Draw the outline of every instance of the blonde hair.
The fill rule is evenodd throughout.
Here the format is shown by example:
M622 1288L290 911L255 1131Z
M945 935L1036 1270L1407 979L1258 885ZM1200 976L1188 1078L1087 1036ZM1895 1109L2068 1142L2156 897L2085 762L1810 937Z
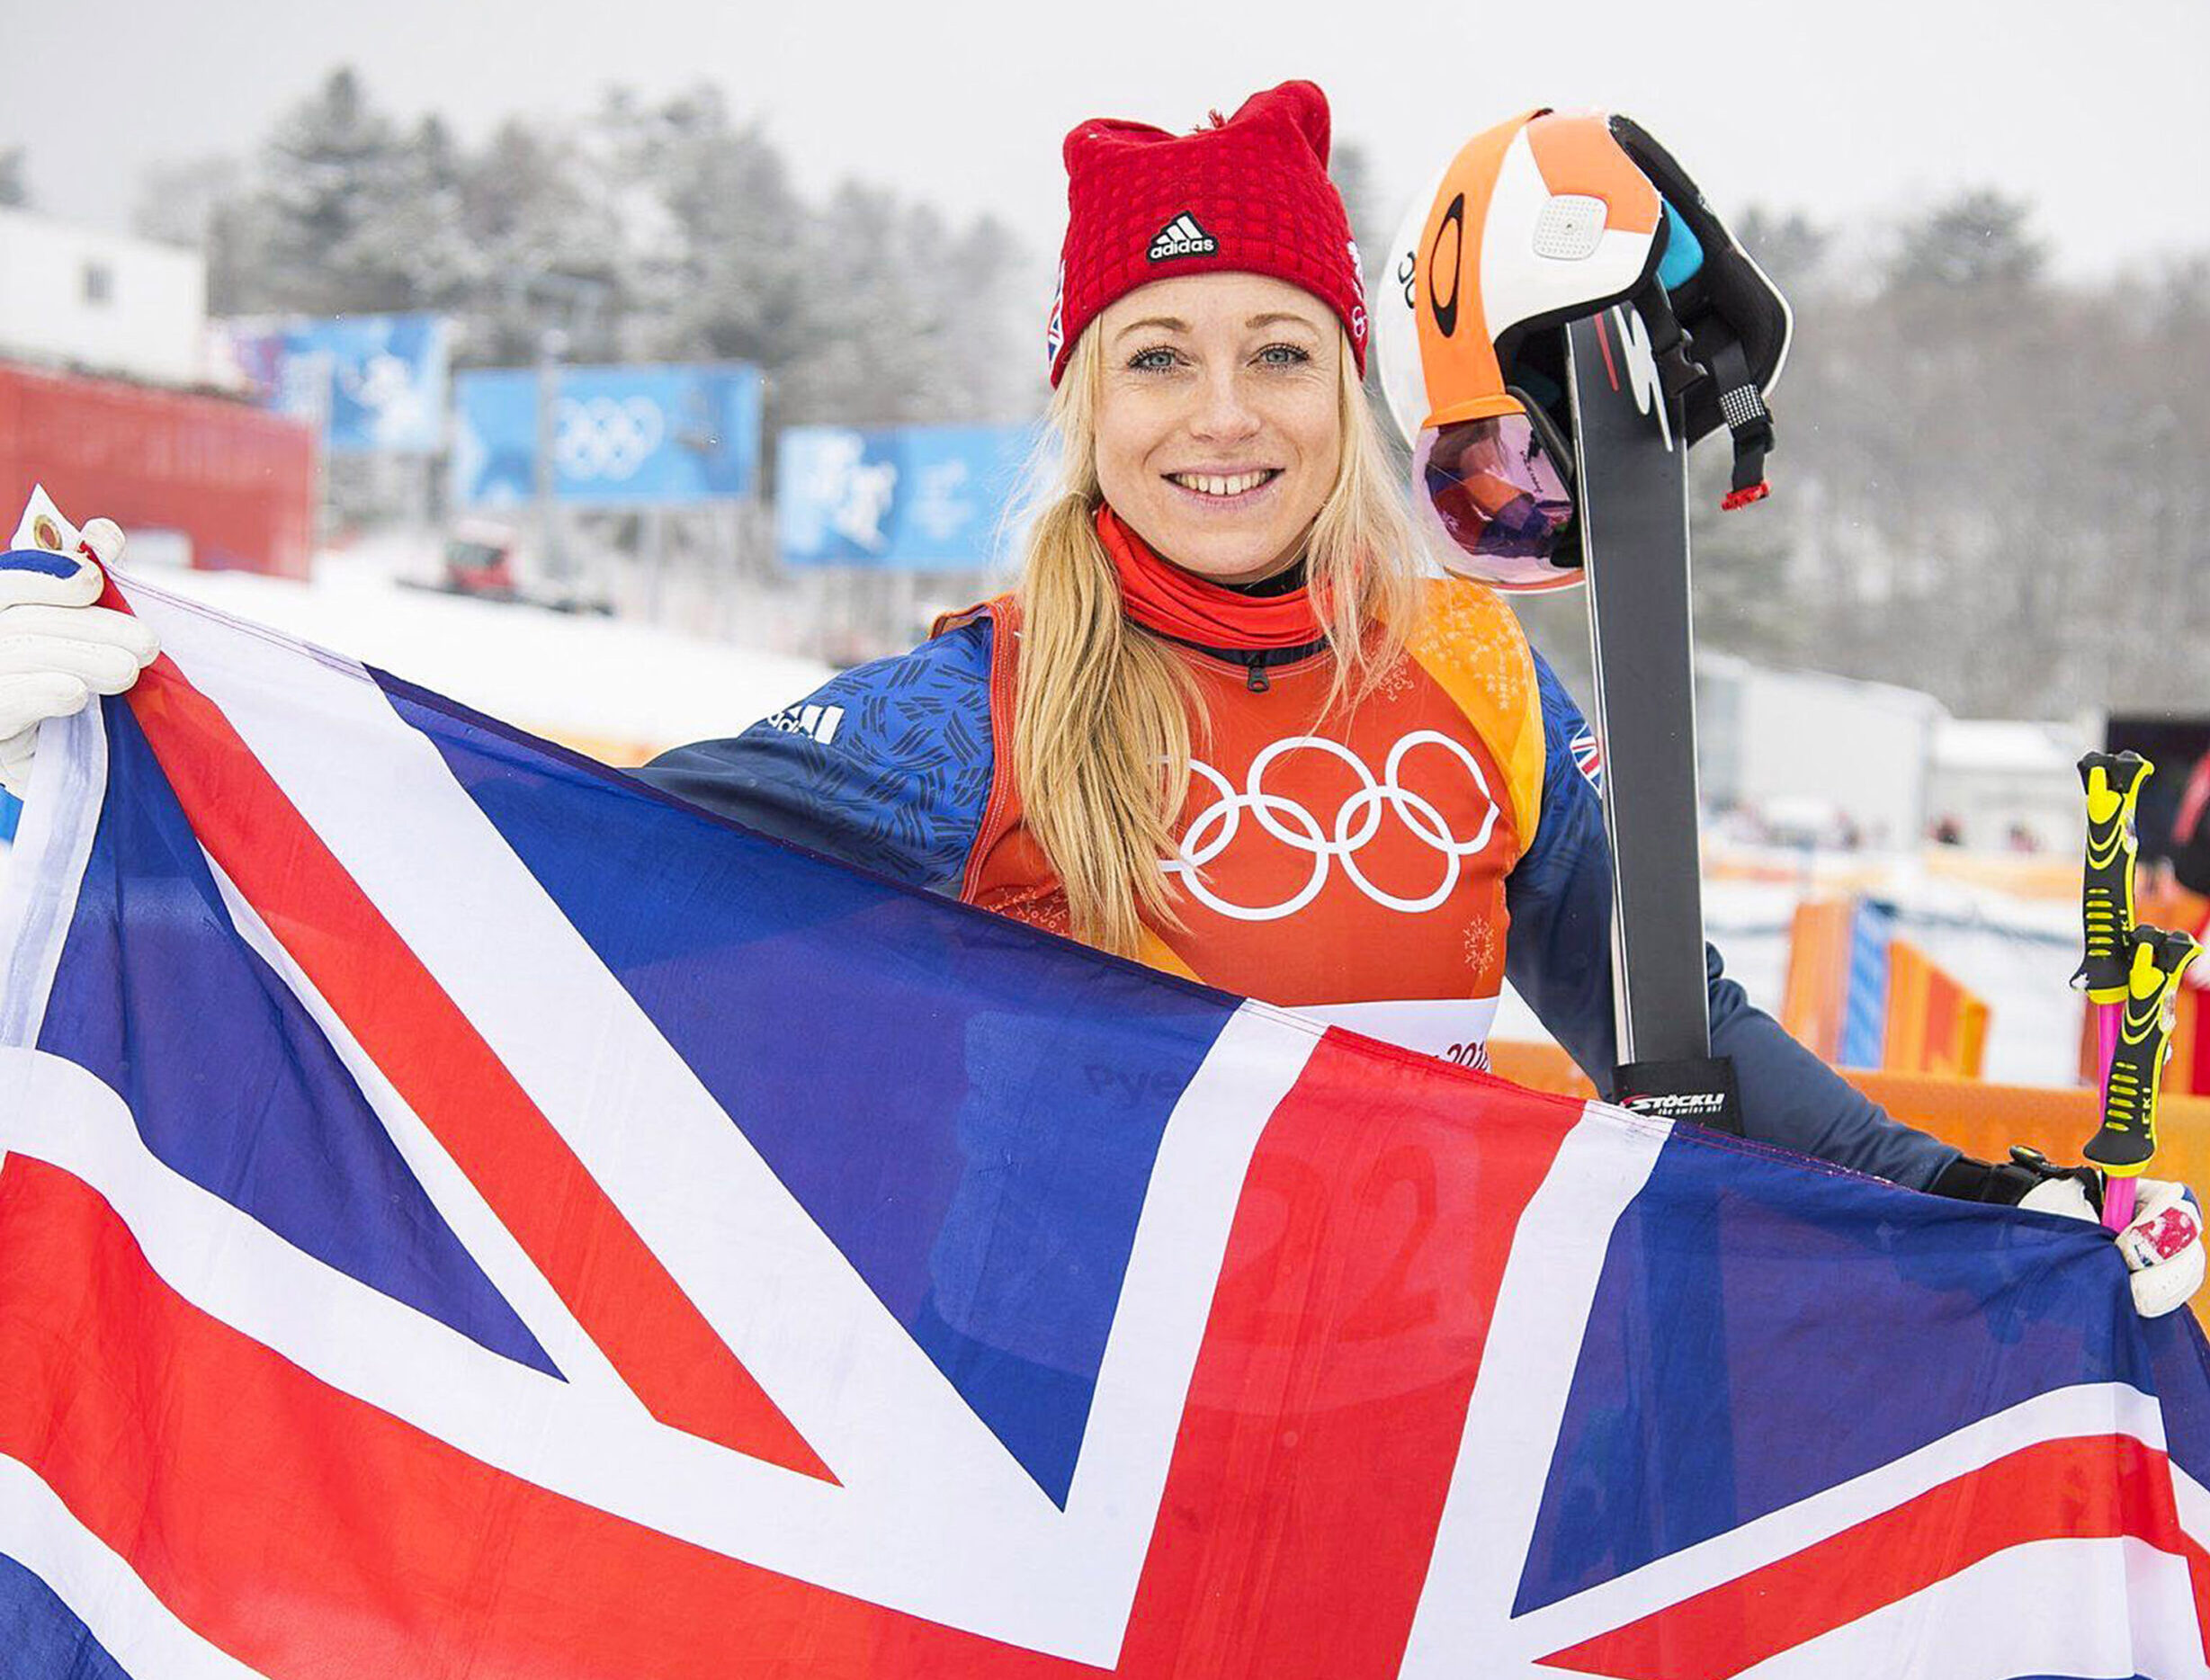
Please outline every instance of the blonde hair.
M1094 327L1076 342L1048 416L1056 452L1034 497L1016 595L1023 626L1011 753L1024 823L1064 886L1074 938L1124 956L1137 952L1145 921L1178 927L1172 888L1159 863L1177 853L1175 828L1189 782L1194 684L1173 648L1124 617L1119 579L1094 525L1102 493L1095 465L1095 418L1103 361ZM1336 664L1320 717L1356 702L1400 656L1417 606L1415 533L1346 337L1339 345L1338 405L1343 445L1335 480L1311 529L1304 553L1308 583Z

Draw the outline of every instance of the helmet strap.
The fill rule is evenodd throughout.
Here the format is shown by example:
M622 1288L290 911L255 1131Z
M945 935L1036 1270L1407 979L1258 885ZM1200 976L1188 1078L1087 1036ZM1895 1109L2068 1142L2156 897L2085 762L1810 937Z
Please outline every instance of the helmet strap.
M1717 344L1710 357L1710 371L1718 387L1720 409L1732 441L1734 458L1731 488L1721 505L1730 511L1762 499L1770 493L1764 463L1775 442L1772 419L1739 339L1728 335Z
M1693 359L1696 346L1679 323L1666 289L1657 280L1653 264L1652 272L1629 300L1642 319L1651 354L1669 400L1684 400L1687 390L1705 377L1705 371Z

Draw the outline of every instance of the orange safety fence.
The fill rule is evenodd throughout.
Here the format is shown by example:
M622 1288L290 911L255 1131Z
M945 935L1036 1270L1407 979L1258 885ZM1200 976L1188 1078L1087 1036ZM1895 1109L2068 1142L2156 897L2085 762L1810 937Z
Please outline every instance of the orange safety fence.
M1869 1061L1875 1052L1866 1032L1877 1032L1879 1064L1887 1070L1977 1077L1982 1071L1990 1017L1989 1005L1914 944L1885 935L1885 916L1872 930L1861 925L1858 898L1811 899L1796 905L1792 924L1787 970L1779 1016L1785 1030L1823 1059L1839 1066L1845 1054ZM1853 1009L1865 1015L1866 1025L1855 1033L1849 1030ZM1863 942L1878 940L1876 950Z
M1805 900L1797 905L1793 916L1789 958L1780 1017L1784 1028L1799 1041L1830 1062L1839 1057L1844 1026L1855 907L1850 898Z
M1910 943L1900 939L1890 942L1882 1069L1888 1072L1941 1075L1975 1080L1981 1073L1990 1015L1989 1005Z

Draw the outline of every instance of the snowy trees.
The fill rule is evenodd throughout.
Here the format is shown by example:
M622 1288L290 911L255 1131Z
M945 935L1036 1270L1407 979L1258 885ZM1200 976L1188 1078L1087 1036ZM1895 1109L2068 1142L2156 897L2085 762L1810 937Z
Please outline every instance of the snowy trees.
M2210 263L2178 262L2160 275L2071 284L2052 276L2027 205L2000 193L1972 191L1912 216L1854 269L1836 259L1835 240L1795 218L1742 218L1742 240L1789 291L1797 313L1797 341L1775 405L1780 429L1773 502L1742 514L1718 514L1716 479L1695 499L1700 625L1705 642L1734 652L1925 688L1964 714L2061 717L2091 705L2156 710L2200 701L2210 609L2210 413L2199 371L2210 362Z
M170 167L148 182L139 219L142 232L203 245L210 262L210 308L218 313L332 313L437 308L461 321L461 359L487 366L530 362L547 327L562 330L571 359L749 360L767 371L778 420L875 422L1016 418L1034 407L1038 358L1021 358L1009 342L1020 313L1007 283L1021 257L1004 226L986 217L962 228L886 190L849 183L817 206L799 196L778 148L710 86L655 104L614 91L588 120L569 125L510 118L471 149L433 116L407 130L377 106L357 75L341 68L280 119L247 169L214 160Z
M1789 213L1741 213L1736 229L1796 304L1799 336L1779 394L1774 500L1737 514L1717 513L1724 446L1699 451L1695 508L1701 635L1714 648L1926 687L1962 711L2057 716L2091 701L2138 707L2189 703L2210 631L2210 259L2091 283L2057 274L2020 200L1978 191L1928 206L1874 237ZM550 326L563 330L573 360L746 359L768 374L771 424L1021 420L1038 409L1049 251L1021 251L1005 225L985 217L962 224L881 186L853 182L815 199L800 192L774 139L710 86L657 102L615 93L581 121L509 120L466 143L437 121L397 121L354 75L340 70L286 113L250 159L183 161L148 180L139 222L153 236L203 245L216 313L441 308L459 317L464 364L526 364ZM1335 147L1335 174L1369 255L1390 237L1395 209L1374 192L1369 157L1348 138ZM0 151L0 204L22 193L22 158ZM1570 662L1575 626L1546 639ZM1573 610L1569 602L1530 605L1534 620Z
M2089 283L2054 277L2025 203L1977 191L1932 205L1872 242L1789 215L1750 212L1734 219L1739 237L1791 297L1798 333L1774 405L1778 429L1771 501L1722 514L1728 451L1716 441L1696 452L1692 498L1698 644L1782 666L1803 666L1928 690L1962 715L2062 718L2095 707L2139 711L2200 710L2210 679L2210 257L2177 258L2155 272ZM1585 675L1579 601L1570 596L1519 603L1539 641L1572 679Z

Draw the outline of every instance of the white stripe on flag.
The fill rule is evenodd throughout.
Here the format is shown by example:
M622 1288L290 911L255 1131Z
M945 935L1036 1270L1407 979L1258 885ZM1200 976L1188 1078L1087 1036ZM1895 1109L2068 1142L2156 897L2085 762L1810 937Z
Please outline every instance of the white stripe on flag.
M1740 1680L1995 1680L2031 1674L2152 1676L2153 1680L2197 1680L2208 1674L2193 1625L2191 1578L2185 1560L2132 1538L2044 1540L2007 1549L1904 1599L1742 1671Z
M930 1463L971 1476L1006 1517L1041 1515L1050 1504L1006 1453L979 1454L950 1413L965 1411L954 1392L803 1213L455 782L432 743L400 719L366 675L311 664L282 643L237 633L144 590L135 599L191 680L217 702L326 844L497 1053L506 1067L808 1441L847 1487L897 1475L900 1463L935 1482ZM944 1454L909 1451L881 1425L907 1405L906 1425Z
M106 740L97 702L71 717L44 723L13 852L0 859L0 1046L34 1043L74 914L81 878L94 839L103 802L106 775Z
M1515 1649L1526 1649L1529 1659L1625 1624L1818 1543L1961 1476L2040 1442L2082 1436L2128 1435L2160 1452L2165 1445L2161 1409L2155 1400L2125 1384L2074 1385L2034 1397L1840 1484L1520 1618Z
M1123 1303L1146 1303L1150 1309L1116 1315L1100 1365L1088 1431L1068 1498L1068 1511L1157 1511L1171 1453L1157 1444L1174 1436L1225 1256L1242 1184L1264 1124L1297 1080L1322 1035L1311 1023L1248 1002L1232 1015L1179 1102L1161 1141L1123 1283ZM1208 1280L1201 1290L1188 1287L1193 1276Z
M1466 1652L1481 1650L1499 1676L1512 1659L1497 1641L1508 1621L1546 1483L1557 1434L1614 1227L1646 1182L1670 1127L1619 1110L1588 1104L1518 1220L1481 1359L1428 1573L1400 1670L1403 1680L1463 1680Z
M0 1453L0 1554L22 1563L49 1586L133 1680L260 1680L257 1673L192 1631L160 1601L121 1558L85 1528L34 1471L13 1458Z

